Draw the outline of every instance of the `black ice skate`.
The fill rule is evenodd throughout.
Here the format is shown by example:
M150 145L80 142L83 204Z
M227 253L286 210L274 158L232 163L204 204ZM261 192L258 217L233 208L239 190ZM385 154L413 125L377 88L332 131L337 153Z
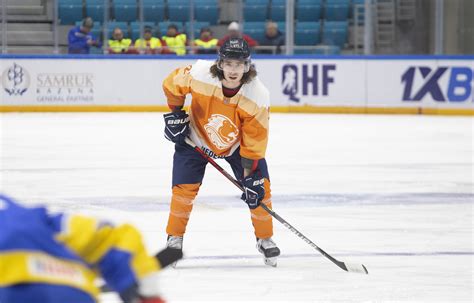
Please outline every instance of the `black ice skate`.
M278 266L277 265L277 258L280 254L280 249L279 249L271 238L263 239L258 239L257 237L257 248L259 252L263 254L265 264L274 267Z
M167 247L177 249L182 251L183 243L183 237L181 236L174 236L168 235L166 246ZM176 268L177 262L178 261L174 262L170 265L174 268Z

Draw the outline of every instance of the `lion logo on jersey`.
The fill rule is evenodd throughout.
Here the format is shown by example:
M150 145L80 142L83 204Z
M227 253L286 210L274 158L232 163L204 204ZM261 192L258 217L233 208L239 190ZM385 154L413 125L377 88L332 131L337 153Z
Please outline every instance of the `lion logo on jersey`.
M223 115L218 114L214 114L208 119L208 123L204 125L204 129L205 129L208 136L212 143L220 150L224 150L232 146L238 138L239 132L238 128L235 125L229 118Z

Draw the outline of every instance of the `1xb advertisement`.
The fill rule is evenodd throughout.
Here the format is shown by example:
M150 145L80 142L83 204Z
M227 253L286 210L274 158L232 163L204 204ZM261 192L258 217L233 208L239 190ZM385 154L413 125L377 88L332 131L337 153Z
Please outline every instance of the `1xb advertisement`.
M367 106L391 106L431 108L463 108L470 109L474 108L474 60L388 60L378 61L372 60L367 62L368 90Z

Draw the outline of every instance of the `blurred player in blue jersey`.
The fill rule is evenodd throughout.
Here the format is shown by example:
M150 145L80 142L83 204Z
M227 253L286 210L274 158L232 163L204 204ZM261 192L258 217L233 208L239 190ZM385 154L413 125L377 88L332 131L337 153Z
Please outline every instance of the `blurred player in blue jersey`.
M108 287L119 294L124 303L163 303L157 281L159 270L182 257L181 250L168 248L160 252L155 256L151 256L147 253L139 232L132 226L127 224L116 226L84 216L59 214L50 215L44 207L27 208L20 205L10 198L0 194L0 303L91 303L96 302L100 291L96 286L96 278L101 277L106 283Z

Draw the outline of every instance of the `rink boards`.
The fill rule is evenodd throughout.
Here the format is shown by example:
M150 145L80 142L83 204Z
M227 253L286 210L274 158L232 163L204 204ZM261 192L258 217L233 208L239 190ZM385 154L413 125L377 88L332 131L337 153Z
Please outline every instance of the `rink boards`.
M271 99L271 110L275 112L378 113L465 115L474 115L474 56L255 56L253 60L260 78L270 91ZM189 65L202 57L212 61L215 57L189 56L180 58L161 56L21 56L5 55L0 57L0 111L41 111L45 112L64 111L167 111L166 100L160 84L168 74L177 67Z

